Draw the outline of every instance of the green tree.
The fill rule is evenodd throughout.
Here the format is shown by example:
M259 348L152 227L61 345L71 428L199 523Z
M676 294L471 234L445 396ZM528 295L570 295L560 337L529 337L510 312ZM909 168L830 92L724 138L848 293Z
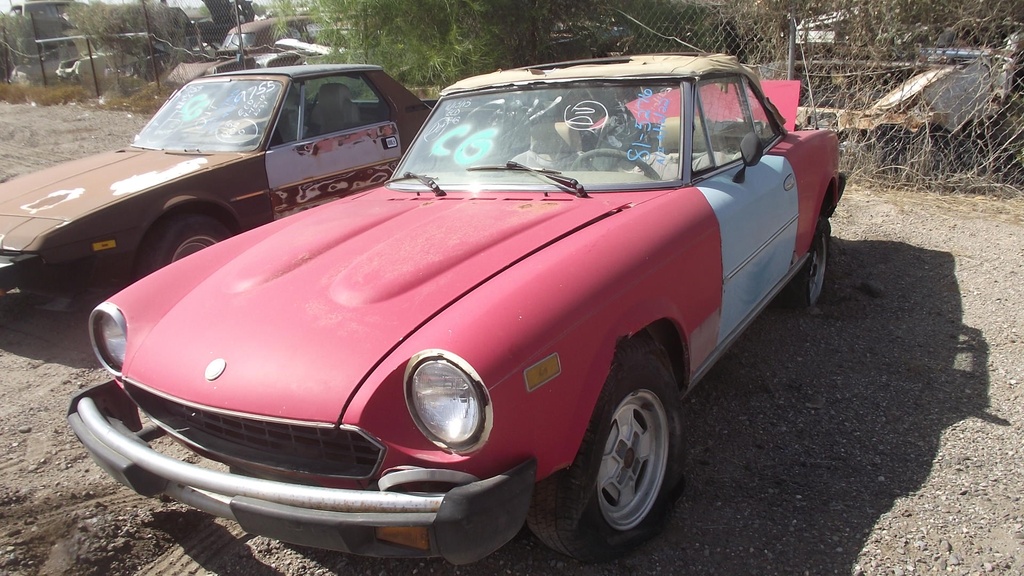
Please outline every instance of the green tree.
M380 64L401 80L415 86L430 86L444 84L464 70L478 70L489 65L488 49L491 42L478 34L479 6L464 0L419 0L415 2L400 0L317 0L313 13L324 27L320 37L329 44L339 49L345 60Z
M577 2L570 0L311 0L308 9L323 27L317 40L338 49L337 57L343 61L379 63L402 81L413 86L442 86L471 74L547 61L556 53L552 48L557 42L557 31L597 4L591 0ZM282 12L296 12L296 6L283 2Z
M627 52L650 51L719 51L727 47L727 29L717 11L696 3L671 0L311 0L303 5L323 27L318 40L338 49L336 56L339 60L380 64L405 83L414 86L442 86L469 75L499 69ZM300 11L291 0L282 0L278 9L285 13Z

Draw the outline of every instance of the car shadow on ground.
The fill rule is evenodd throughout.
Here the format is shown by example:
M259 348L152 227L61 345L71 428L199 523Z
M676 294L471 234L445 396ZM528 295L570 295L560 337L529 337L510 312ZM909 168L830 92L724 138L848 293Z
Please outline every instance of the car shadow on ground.
M97 297L83 298L68 303L30 294L14 292L0 297L0 351L36 361L65 365L72 368L98 368L99 364L91 349L87 327L87 321L93 307L103 300Z
M922 488L938 455L941 437L947 429L966 418L981 418L1000 426L1009 424L988 414L988 346L979 329L966 325L953 255L896 242L834 240L828 295L816 311L767 310L685 403L685 421L689 423L688 485L669 530L653 547L673 549L672 558L693 573L755 574L776 573L851 573L878 519L892 509L896 500Z
M687 486L664 533L628 557L604 566L585 566L547 550L525 531L506 547L480 562L460 569L462 574L511 573L597 574L606 572L688 574L850 574L878 519L892 509L896 500L920 489L930 475L944 431L966 418L981 418L1000 426L1009 424L988 414L988 346L978 329L964 324L963 307L952 254L889 241L848 241L834 238L826 296L815 311L769 308L683 403L687 439ZM380 560L350 559L350 567L377 568Z
M553 574L659 573L670 574L850 574L876 523L899 499L920 489L932 470L944 431L966 418L982 418L996 425L1009 424L988 414L988 346L978 329L965 325L953 254L887 241L847 241L834 238L826 296L814 311L769 308L682 403L687 436L687 485L665 532L631 555L606 565L583 565L547 549L525 530L499 551L472 565L456 567L441 561L361 558L334 552L286 546L315 567L352 573ZM213 567L221 575L252 573L262 562L252 557Z

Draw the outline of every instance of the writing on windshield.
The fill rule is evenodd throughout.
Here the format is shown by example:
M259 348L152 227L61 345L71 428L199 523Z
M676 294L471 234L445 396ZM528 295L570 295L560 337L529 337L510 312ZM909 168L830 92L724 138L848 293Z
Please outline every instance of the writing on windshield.
M146 148L168 150L210 152L232 152L251 151L258 147L272 120L272 115L282 91L281 82L266 80L220 80L193 83L184 87L169 100L136 138L134 145Z
M594 180L598 184L633 181L633 174L640 174L651 180L678 179L681 104L679 83L658 84L623 82L619 83L580 83L534 87L497 93L477 94L442 100L407 155L403 168L414 173L436 175L449 186L459 182L482 185L526 178L521 170L511 174L493 170L471 170L483 166L503 166L510 162L538 170L569 172L581 181Z

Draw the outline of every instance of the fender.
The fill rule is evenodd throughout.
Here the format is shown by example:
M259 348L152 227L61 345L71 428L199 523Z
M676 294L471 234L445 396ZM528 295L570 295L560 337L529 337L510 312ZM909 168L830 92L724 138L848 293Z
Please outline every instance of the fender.
M782 156L790 162L797 179L799 210L800 217L797 231L795 249L796 255L802 255L809 250L817 224L817 220L823 209L826 195L838 170L838 138L834 132L822 130L793 132L789 133L768 152L768 154Z
M673 189L648 202L640 203L582 229L513 266L455 302L402 342L364 380L389 382L385 386L359 388L339 422L374 430L387 430L386 444L402 448L389 452L384 467L411 464L415 458L442 458L446 464L484 478L526 454L536 454L539 478L571 464L585 432L620 339L640 331L657 321L668 318L680 333L680 341L701 359L714 350L721 303L721 243L716 221L704 196L694 189ZM395 415L395 403L405 404L401 375L410 357L426 349L445 349L468 361L481 375L491 396L496 424L487 444L469 459L457 455L443 456L409 423L407 414ZM535 388L528 389L525 372L556 353L559 376ZM506 422L525 412L534 415L533 421L517 428ZM690 248L675 254L663 248L685 238Z

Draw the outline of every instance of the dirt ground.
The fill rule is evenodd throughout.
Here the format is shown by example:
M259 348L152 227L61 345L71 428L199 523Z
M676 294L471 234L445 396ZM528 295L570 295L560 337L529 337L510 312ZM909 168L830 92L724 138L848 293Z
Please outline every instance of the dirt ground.
M525 530L500 551L473 565L456 567L439 560L370 559L298 547L242 533L236 526L170 502L143 498L111 481L91 460L65 424L65 411L72 392L108 378L91 355L85 330L88 307L58 313L39 307L44 303L18 292L0 298L0 574L214 574L218 575L395 574L549 574L568 575L640 574L807 575L1024 574L1024 200L993 200L868 189L853 183L834 218L830 273L823 302L811 312L769 309L685 402L688 483L667 531L629 557L604 565L583 565L546 549ZM125 145L145 119L79 106L40 108L0 104L0 181L54 162Z

